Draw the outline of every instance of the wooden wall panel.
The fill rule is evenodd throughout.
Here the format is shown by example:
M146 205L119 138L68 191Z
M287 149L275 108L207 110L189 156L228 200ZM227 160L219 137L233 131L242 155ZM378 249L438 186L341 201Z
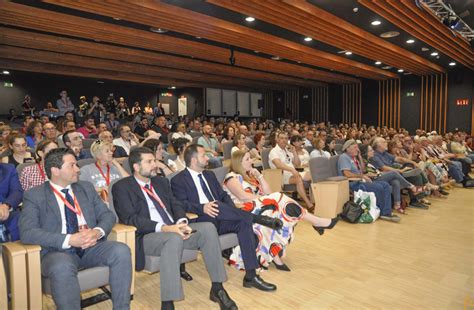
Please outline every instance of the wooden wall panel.
M287 113L286 114L287 109L291 109L291 119L298 119L299 117L299 89L289 89L291 90L286 90L284 93L284 104L285 110L284 108L285 114L285 118Z
M436 131L443 134L446 130L447 102L447 88L448 78L447 74L435 74L433 75L428 75L422 76L421 81L420 115L420 129L428 131Z
M311 103L312 111L312 120L317 122L317 123L321 122L325 122L329 121L329 117L328 113L329 109L328 90L328 86L322 87L312 88L312 99Z
M378 126L384 126L396 128L400 128L400 79L391 79L389 80L379 81L378 100Z
M274 98L273 93L272 91L268 91L264 93L263 94L263 101L264 107L263 111L264 111L263 116L268 119L273 119L274 115L273 114Z
M362 106L361 83L352 83L350 84L344 84L342 88L343 90L342 99L343 97L342 111L342 115L343 115L342 119L343 123L351 124L355 123L359 126L361 126Z

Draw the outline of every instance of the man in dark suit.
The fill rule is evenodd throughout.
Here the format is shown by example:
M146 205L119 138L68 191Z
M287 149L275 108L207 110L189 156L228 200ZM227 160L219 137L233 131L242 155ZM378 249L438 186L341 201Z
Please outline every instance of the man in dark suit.
M143 270L145 262L145 255L160 256L160 282L162 309L174 309L174 301L183 299L184 295L180 279L180 265L183 249L200 249L203 254L205 264L212 281L210 296L211 300L219 303L221 309L237 309L235 302L228 296L221 283L228 279L220 256L221 250L217 232L214 226L209 223L197 223L189 224L181 202L173 196L168 180L162 177L156 177L157 168L153 151L144 147L137 147L130 152L129 162L133 175L117 182L112 189L114 204L115 209L121 222L136 227L136 270Z
M24 196L24 203L19 222L21 241L26 244L36 244L41 246L41 265L42 275L50 278L52 295L58 309L81 309L80 289L77 275L78 269L99 266L108 266L110 270L109 281L112 293L112 300L114 309L130 309L130 292L132 273L130 249L124 244L105 240L115 223L115 216L102 201L91 183L78 181L79 170L74 154L70 149L60 148L49 152L45 159L45 171L50 181L27 191Z
M9 164L0 163L0 238L0 242L9 241L14 241L19 239L18 220L19 216L18 207L22 200L23 194L23 190L18 177L17 171L13 165Z
M252 226L254 222L275 228L279 228L280 223L273 221L269 218L255 215L241 210L236 207L231 199L223 189L212 172L204 170L208 163L208 158L205 154L205 148L197 144L192 144L185 149L184 157L187 168L172 178L172 189L175 196L184 203L187 212L198 214L197 222L212 222L216 227L219 234L231 233L237 233L238 238L246 271L242 286L249 288L254 287L264 291L271 291L276 290L276 286L263 280L256 272L259 265L256 255L256 243Z

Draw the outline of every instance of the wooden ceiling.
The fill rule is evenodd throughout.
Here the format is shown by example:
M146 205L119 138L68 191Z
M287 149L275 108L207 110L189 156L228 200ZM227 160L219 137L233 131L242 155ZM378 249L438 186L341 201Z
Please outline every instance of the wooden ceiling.
M343 55L316 48L240 24L160 1L47 0L42 2L14 1L0 0L0 68L74 76L88 77L103 80L122 80L166 86L217 87L258 90L273 89L280 90L295 87L316 87L332 83L344 84L358 82L360 78L381 80L400 77L397 73L370 64L348 58ZM209 0L196 2L223 8L246 15L250 15L269 24L307 36L343 50L349 50L368 59L376 59L392 66L420 75L445 72L443 67L407 50L371 34L305 1ZM168 29L169 33L159 34L150 31L150 27ZM235 66L229 65L230 47L234 48ZM467 52L457 52L458 47L451 52L455 56L470 56ZM279 56L285 60L279 61L271 60L269 56ZM360 1L369 6L376 1ZM464 59L464 64L469 64L468 59Z

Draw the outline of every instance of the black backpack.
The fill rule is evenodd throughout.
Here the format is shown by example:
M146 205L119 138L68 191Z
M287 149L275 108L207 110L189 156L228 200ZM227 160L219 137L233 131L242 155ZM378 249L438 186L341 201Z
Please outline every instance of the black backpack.
M342 219L348 222L352 223L356 223L359 217L363 214L363 210L359 205L352 201L348 201L344 204L343 209L341 215Z

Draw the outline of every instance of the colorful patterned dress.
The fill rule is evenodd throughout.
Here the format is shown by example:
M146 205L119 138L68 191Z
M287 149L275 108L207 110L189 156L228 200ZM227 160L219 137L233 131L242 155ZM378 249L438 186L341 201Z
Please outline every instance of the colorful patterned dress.
M279 218L283 223L283 228L277 231L259 224L254 224L253 228L258 244L256 251L260 265L265 268L271 263L276 255L284 256L286 248L293 238L294 227L298 221L300 221L307 212L294 200L281 193L277 192L265 196L257 180L253 180L249 183L239 174L231 172L225 176L224 189L236 204L244 205L242 210L256 214L268 216L274 218ZM236 196L231 193L226 184L231 178L236 178L240 183L245 191L260 196L259 198L252 201L244 202L239 200ZM241 253L240 246L234 248L229 260L229 263L239 269L245 269Z

